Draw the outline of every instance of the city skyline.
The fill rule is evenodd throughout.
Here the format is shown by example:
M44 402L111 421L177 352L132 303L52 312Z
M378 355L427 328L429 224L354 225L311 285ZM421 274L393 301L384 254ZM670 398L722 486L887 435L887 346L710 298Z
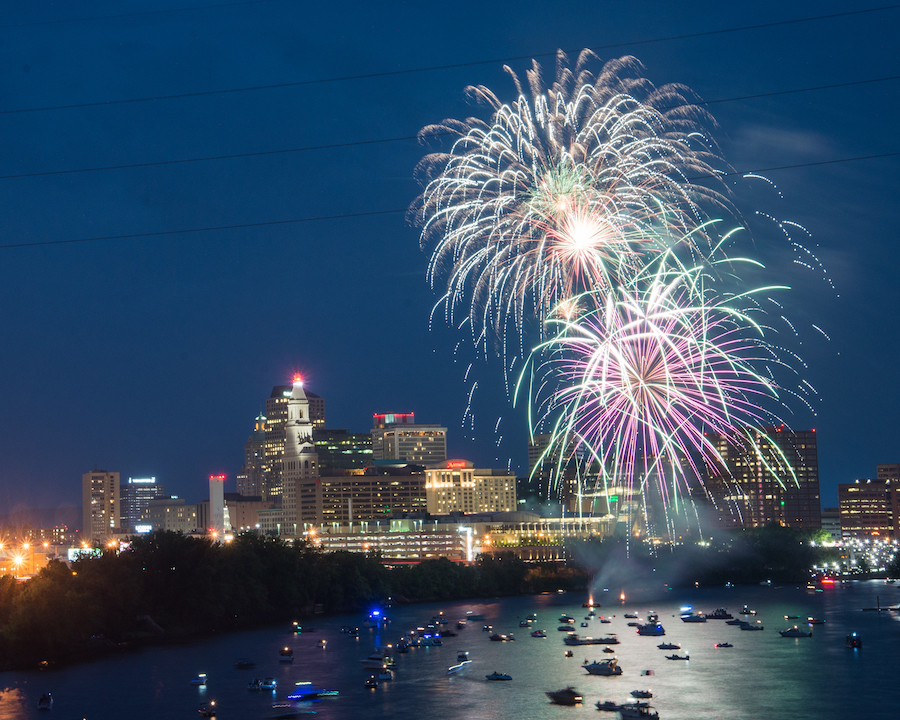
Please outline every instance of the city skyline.
M859 10L836 2L725 8L710 2L690 3L689 12L576 3L555 15L536 5L386 11L362 10L347 21L334 9L277 1L139 15L158 6L96 2L69 16L52 4L16 7L5 28L2 117L5 138L0 175L9 176L272 151L279 154L23 178L3 177L4 239L3 262L3 443L0 447L0 506L45 508L78 504L78 477L96 467L135 477L157 476L174 495L199 497L210 474L225 473L233 483L248 435L270 389L300 371L327 404L327 426L365 432L374 412L415 412L418 421L447 427L448 455L525 474L527 447L525 412L509 404L501 366L474 355L456 331L429 313L437 297L424 280L428 257L403 213L419 191L412 169L427 149L408 140L283 153L298 148L402 138L445 118L485 115L462 94L466 85L483 83L510 101L516 92L502 70L503 57L521 75L534 56L551 69L554 50L594 47L602 59L635 53L654 84L683 83L711 103L723 156L737 171L763 171L778 187L761 182L735 200L752 226L756 209L803 225L835 286L799 267L786 281L794 288L784 299L796 324L803 377L820 393L812 414L798 401L784 419L796 430L817 429L823 505L836 505L837 485L873 475L876 465L900 461L890 362L899 347L892 309L900 305L900 291L892 278L892 210L900 179L895 156L819 166L823 162L891 153L898 96L896 81L867 82L897 75L892 39L900 14L894 9L766 27L746 28ZM88 107L14 111L262 86L266 89ZM360 217L183 234L186 230L378 212ZM754 240L771 268L784 269L765 232L754 230ZM770 93L862 82L866 84L777 95ZM379 73L399 73L330 83L318 81ZM117 239L41 246L103 236ZM830 343L809 328L815 323L831 337Z

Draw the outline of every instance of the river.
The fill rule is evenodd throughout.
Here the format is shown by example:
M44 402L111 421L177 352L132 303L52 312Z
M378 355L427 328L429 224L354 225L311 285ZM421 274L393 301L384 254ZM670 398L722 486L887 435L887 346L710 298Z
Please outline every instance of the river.
M672 591L650 601L627 598L624 605L615 593L597 593L597 617L587 621L581 593L556 594L470 602L396 606L388 611L391 621L386 630L363 629L364 616L315 617L313 631L295 635L288 626L208 638L189 645L156 647L57 670L0 673L0 720L20 720L43 717L95 720L153 720L196 717L200 701L216 700L220 720L254 720L270 716L273 702L281 702L299 681L339 690L339 696L302 704L323 720L421 718L430 719L556 720L573 716L617 720L615 713L597 713L597 700L627 701L631 690L650 689L661 720L798 720L830 718L895 718L900 716L894 694L900 633L898 613L863 612L861 608L900 604L900 587L880 581L867 581L813 591L796 586L715 588ZM395 642L403 631L426 623L440 611L454 622L468 611L485 614L485 622L472 622L455 637L444 638L442 647L419 647L398 656L394 679L367 690L360 660L371 653L375 645ZM608 659L598 646L574 647L574 657L567 658L557 620L564 613L576 618L575 630L583 635L617 634L621 642L614 650L624 673L617 677L588 676L580 666L585 659ZM705 613L724 606L737 617L744 603L757 610L764 632L743 632L720 621L684 624L679 618L680 607L688 604ZM665 638L638 637L623 613L656 611L667 632ZM784 619L785 615L820 618L811 638L784 639L776 632L801 621ZM543 692L571 685L584 694L584 704L573 708L551 705ZM667 661L656 645L665 641L680 644L690 661ZM248 692L248 680L268 676L278 679L277 692ZM547 630L547 639L534 638L518 622L532 612L537 614L536 627ZM498 633L514 632L515 642L491 642L481 626L489 622ZM468 650L472 661L462 672L447 676L460 650ZM51 690L56 704L49 714L36 709L40 695ZM856 630L865 644L860 651L845 648L845 635ZM494 671L511 674L513 682L486 682L485 675ZM296 656L293 664L279 663L279 649L291 646ZM233 663L243 656L256 661L255 669L236 670ZM206 689L189 683L201 671L209 675ZM361 626L358 639L339 631L346 625ZM599 624L599 615L611 616L611 624ZM733 648L715 648L716 642L732 642Z

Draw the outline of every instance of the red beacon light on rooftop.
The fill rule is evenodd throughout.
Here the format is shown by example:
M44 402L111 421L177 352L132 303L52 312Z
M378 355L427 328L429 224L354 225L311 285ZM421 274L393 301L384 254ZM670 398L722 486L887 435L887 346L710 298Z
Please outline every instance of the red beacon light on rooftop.
M293 376L292 380L293 384L298 384L302 385L303 384L303 380L302 375L298 374L300 373L295 373Z

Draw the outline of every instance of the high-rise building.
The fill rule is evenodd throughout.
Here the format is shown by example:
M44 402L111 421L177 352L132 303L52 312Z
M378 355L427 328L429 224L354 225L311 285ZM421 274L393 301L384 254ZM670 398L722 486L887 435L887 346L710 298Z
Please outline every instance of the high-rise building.
M284 438L284 450L282 464L282 535L296 535L305 529L316 525L321 517L321 497L318 458L313 440L314 423L311 414L311 406L301 378L296 376L289 396L284 406L284 420L282 426Z
M319 459L319 466L321 470L331 469L358 470L363 469L372 462L372 436L367 433L351 433L345 429L335 429L313 428L313 439Z
M815 430L796 431L780 426L755 430L757 450L732 446L722 435L710 433L706 436L716 449L725 465L707 468L706 489L716 508L715 515L719 525L726 527L759 527L774 523L789 527L804 529L821 529L821 515L817 454L817 438Z
M82 531L82 539L87 542L102 540L121 527L120 502L120 477L118 472L108 472L104 470L94 470L82 475L83 526Z
M838 485L838 491L841 534L843 538L871 539L876 538L885 539L900 538L900 480L880 479L859 479L851 483Z
M876 466L877 475L877 479L882 480L890 479L891 480L900 480L900 464L881 464Z
M127 531L135 531L136 526L142 524L142 516L150 501L166 497L165 487L164 483L157 483L155 477L149 478L128 478L127 483L123 483L120 488L120 509L122 528Z
M434 424L417 424L408 420L414 420L414 414L377 414L373 415L372 442L372 456L374 460L393 459L424 465L443 461L447 459L446 443L447 439L447 428Z
M226 515L224 496L224 486L226 478L225 474L209 475L209 494L210 510L209 525L206 529L212 534L218 537L224 537L227 528L230 524Z
M197 513L195 505L185 505L185 499L174 497L152 499L143 510L143 516L139 526L141 531L162 530L183 533L191 533L198 529Z
M425 470L426 479L425 486L427 510L430 514L444 515L452 512L473 513L496 512L511 512L516 510L516 476L504 470L475 469L473 463L463 460L448 460L430 466Z
M363 471L351 470L340 471L336 470L323 471L320 484L322 516L317 520L320 525L342 524L383 520L387 518L402 518L408 515L426 512L425 474L423 467L398 461L397 463L374 463Z
M265 482L265 435L266 419L265 415L259 414L255 420L254 430L250 435L245 445L244 454L244 462L236 477L237 493L246 496L261 496Z
M283 385L275 386L266 402L265 440L263 466L263 479L260 494L264 500L276 500L282 496L282 478L285 447L285 423L287 419L287 406L297 382L291 385ZM325 427L325 411L324 400L314 393L306 392L306 399L309 404L307 416L313 427ZM300 379L299 374L294 380Z

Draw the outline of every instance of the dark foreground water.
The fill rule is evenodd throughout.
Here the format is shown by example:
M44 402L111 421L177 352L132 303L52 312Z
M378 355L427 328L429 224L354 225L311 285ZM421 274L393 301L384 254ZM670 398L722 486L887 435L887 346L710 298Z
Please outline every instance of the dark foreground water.
M616 720L616 714L597 712L596 700L627 701L630 690L651 688L661 720L798 720L832 718L900 718L897 702L900 664L900 620L895 613L861 611L865 607L900 603L900 588L876 580L813 592L797 587L741 587L672 592L651 601L628 600L623 606L612 594L598 594L599 614L614 615L611 625L592 620L588 629L578 627L588 612L580 606L587 598L574 594L398 607L389 612L393 620L387 631L361 630L359 640L339 632L342 625L362 625L363 616L316 619L314 632L295 635L286 627L218 637L188 646L154 648L62 670L0 673L0 720L41 717L98 720L136 720L194 718L201 700L216 699L221 720L254 720L270 716L272 702L282 701L298 680L340 690L338 697L304 705L321 719L380 718L555 720L574 717ZM427 622L439 610L454 620L469 610L483 613L498 632L515 632L516 642L490 642L478 622L444 641L443 647L419 648L398 656L395 679L369 691L362 686L367 673L360 664L377 643L394 642L402 631ZM582 660L612 657L596 646L573 647L574 658L566 658L557 619L563 612L575 617L580 635L616 632L622 642L615 650L625 674L618 677L588 677L580 667ZM720 620L686 625L678 619L679 608L687 603L706 613L723 605L736 615L745 603L758 610L764 632L742 632ZM664 639L637 636L623 613L657 611L667 632ZM813 638L784 639L776 632L800 621L785 621L783 615L815 616L827 622L813 628ZM584 695L584 706L572 708L551 705L543 692L574 684ZM274 676L280 685L276 694L247 692L249 679ZM690 662L668 661L656 646L663 641L680 643ZM517 622L533 611L538 615L537 627L547 630L548 639L534 639ZM462 674L446 675L459 650L468 650L472 662ZM849 631L858 631L865 642L862 651L847 649L843 643ZM39 696L51 690L56 704L50 714L35 709ZM278 662L278 649L293 646L296 660L290 666ZM513 675L513 682L485 682L485 675L495 670ZM209 688L200 689L188 683L199 672L209 673ZM258 663L252 670L234 670L234 661L245 656ZM728 640L734 648L717 650L714 644ZM316 646L320 638L328 640L325 650Z

